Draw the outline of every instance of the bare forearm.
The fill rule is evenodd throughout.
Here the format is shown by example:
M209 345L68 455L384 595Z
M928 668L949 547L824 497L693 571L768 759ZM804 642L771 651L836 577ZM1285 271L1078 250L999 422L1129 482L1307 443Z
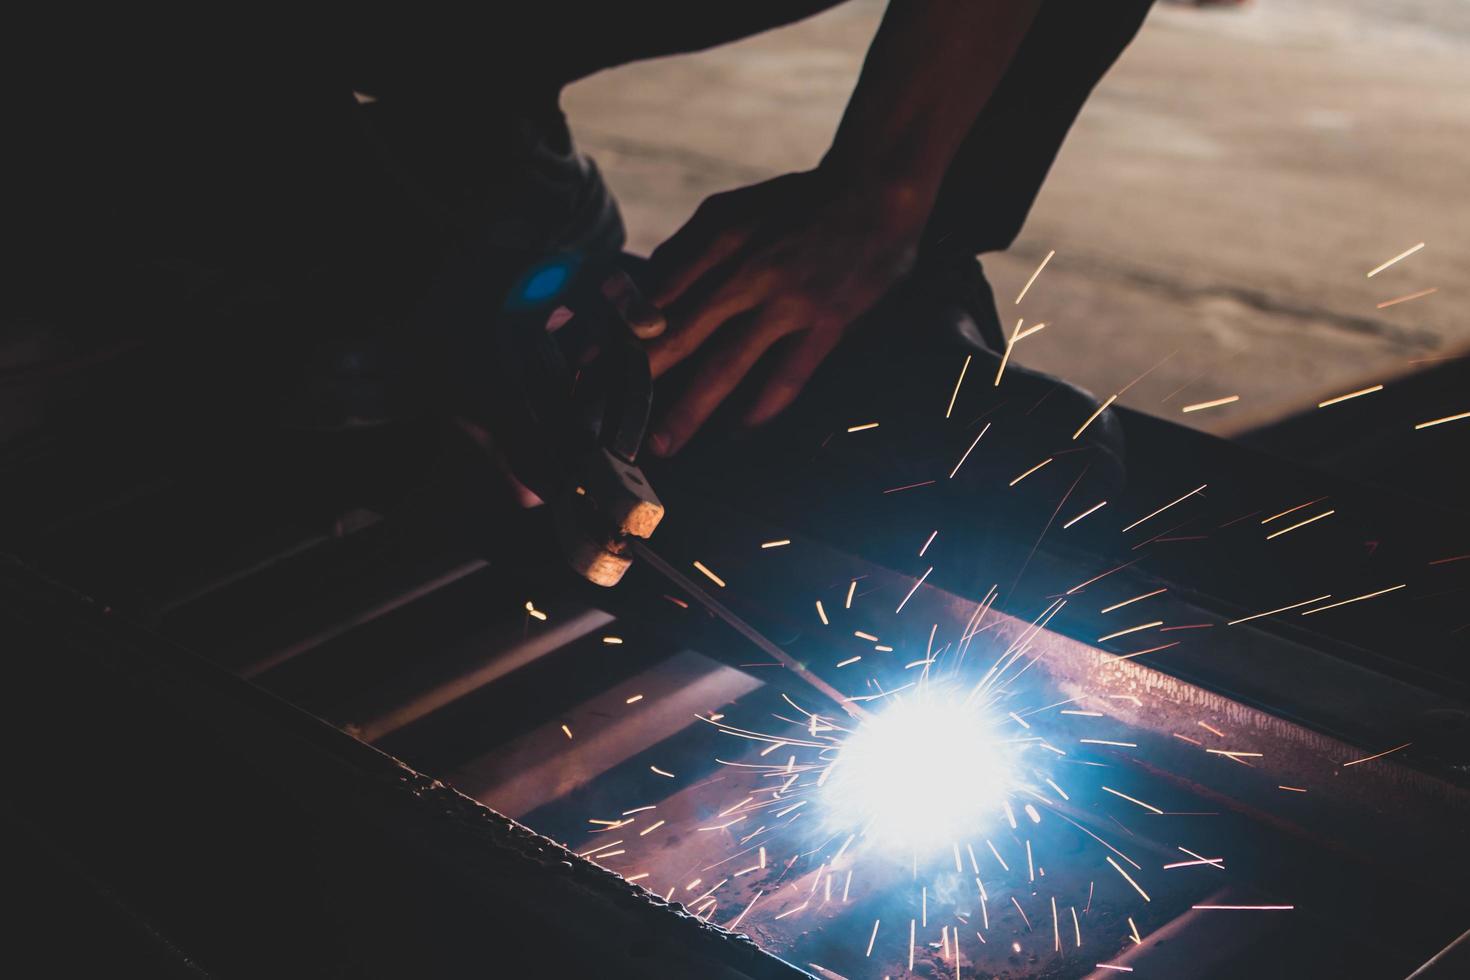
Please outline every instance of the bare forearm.
M919 221L926 219L945 173L961 142L998 84L1030 25L1040 0L893 0L869 51L861 76L822 168L852 186L872 189L899 218L910 212Z

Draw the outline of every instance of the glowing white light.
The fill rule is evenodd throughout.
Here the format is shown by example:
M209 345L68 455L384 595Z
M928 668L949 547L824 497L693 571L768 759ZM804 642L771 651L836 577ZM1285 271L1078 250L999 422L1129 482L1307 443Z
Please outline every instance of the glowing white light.
M917 696L893 701L882 712L868 719L844 741L821 794L832 827L854 829L880 844L901 846L905 851L945 846L980 832L1000 816L1009 788L1014 784L1011 746L1001 737L991 712L981 705L965 704L963 694L927 689Z

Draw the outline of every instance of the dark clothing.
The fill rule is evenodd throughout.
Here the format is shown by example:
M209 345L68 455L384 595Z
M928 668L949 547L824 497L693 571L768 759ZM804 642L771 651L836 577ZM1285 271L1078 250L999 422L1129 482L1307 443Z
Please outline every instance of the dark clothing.
M5 212L13 272L0 315L0 404L27 386L134 342L219 335L211 352L380 334L407 324L418 297L456 243L492 224L532 249L562 247L589 211L587 185L600 184L573 152L557 103L563 85L611 66L718 45L834 7L832 0L750 0L732 5L658 0L594 4L542 1L502 5L489 27L457 20L383 19L371 13L328 24L183 22L177 12L154 24L129 11L117 19L9 32L24 50L4 59L12 78L11 163ZM1007 247L1018 233L1056 152L1086 97L1135 32L1151 0L1045 0L1013 63L953 162L921 250L921 266ZM221 327L211 319L222 303L233 311ZM598 240L620 242L617 226Z
M415 51L411 62L379 45L396 41L385 25L377 25L355 50L368 54L355 75L363 89L385 99L404 91L420 113L428 103L442 104L445 90L465 92L469 105L546 107L553 105L562 86L597 72L635 61L701 50L785 25L838 5L839 0L751 0L736 4L695 4L666 0L588 5L544 3L523 5L501 22L504 28L478 58L466 47L453 60L432 49ZM1066 134L1092 90L1138 30L1153 0L1043 0L1034 22L1003 79L958 152L934 215L928 239L969 255L1006 248L1014 241ZM443 74L436 76L421 69L437 64ZM484 38L474 37L471 46L483 45Z

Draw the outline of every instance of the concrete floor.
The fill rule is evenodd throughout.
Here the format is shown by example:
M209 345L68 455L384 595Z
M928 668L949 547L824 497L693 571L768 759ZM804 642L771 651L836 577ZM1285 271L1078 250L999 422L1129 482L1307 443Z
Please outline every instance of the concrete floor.
M1455 0L1414 0L1385 15L1371 0L1261 0L1246 8L1202 11L1162 4L1089 103L1062 152L1021 238L1009 252L984 259L1003 309L1049 328L1017 346L1016 359L1108 395L1153 368L1121 397L1123 403L1219 433L1238 431L1343 392L1398 376L1429 359L1470 351L1470 322L1457 305L1470 277L1470 6ZM830 139L884 5L874 0L854 0L819 17L720 49L628 66L584 80L567 91L564 103L581 145L596 156L623 203L633 249L648 251L679 225L707 193L815 164ZM1037 263L1051 248L1058 252L1019 308L1010 303ZM1428 247L1371 280L1366 270L1421 240ZM1182 405L1230 395L1241 400L1221 408L1180 415ZM1380 311L1376 303L1432 286L1438 293Z

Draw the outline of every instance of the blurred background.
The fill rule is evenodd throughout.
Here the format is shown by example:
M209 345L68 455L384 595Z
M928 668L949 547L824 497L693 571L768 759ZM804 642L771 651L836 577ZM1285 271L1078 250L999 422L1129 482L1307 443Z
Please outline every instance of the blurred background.
M1016 313L1049 328L1017 345L1015 360L1108 395L1130 384L1120 403L1219 434L1235 434L1341 394L1470 353L1470 324L1456 303L1470 274L1466 181L1470 151L1470 5L1461 0L1259 0L1244 5L1202 6L1161 3L1082 112L1015 247L984 261L1008 326L1017 294L1043 257L1056 252ZM627 66L586 79L568 90L563 102L581 147L595 155L622 204L633 250L647 253L713 192L815 164L828 145L885 5L881 0L855 0L805 22L709 51ZM1427 247L1371 279L1367 271L1423 240ZM1234 395L1238 402L1184 414L1182 406ZM1379 309L1378 304L1431 287L1435 294Z

